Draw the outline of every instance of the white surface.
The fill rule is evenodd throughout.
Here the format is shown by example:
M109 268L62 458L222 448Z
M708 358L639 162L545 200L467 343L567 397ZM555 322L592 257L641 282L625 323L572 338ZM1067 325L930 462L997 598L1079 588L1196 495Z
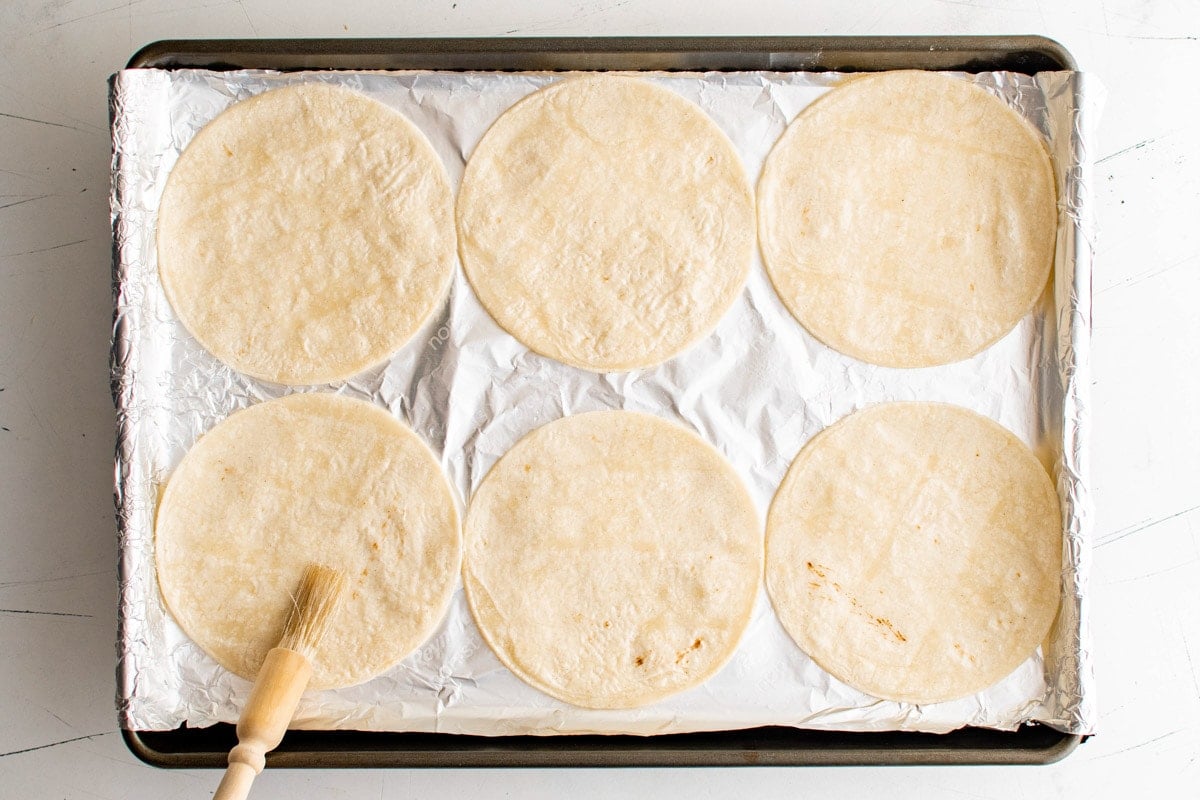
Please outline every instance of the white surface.
M0 12L0 414L0 639L0 795L31 798L209 797L219 778L214 771L158 771L137 762L121 744L114 713L115 541L111 499L112 412L106 371L110 323L106 78L146 41L175 36L1041 33L1059 40L1109 87L1096 180L1101 233L1095 275L1093 484L1098 508L1091 601L1101 707L1100 734L1058 765L1040 768L411 771L274 771L259 778L254 797L614 797L669 789L693 797L865 796L885 792L892 798L1197 797L1200 789L1200 445L1200 270L1200 109L1200 7L1189 0L933 2L866 2L827 8L790 3L608 2L396 2L377 0L352 7L315 0L215 1L59 0L50 3L6 2Z

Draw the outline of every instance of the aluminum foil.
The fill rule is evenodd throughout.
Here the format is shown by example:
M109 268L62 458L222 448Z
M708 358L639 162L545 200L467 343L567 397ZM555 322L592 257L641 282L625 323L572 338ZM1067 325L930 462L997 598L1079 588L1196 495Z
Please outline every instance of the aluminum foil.
M235 721L251 685L219 667L170 619L158 592L153 553L153 515L160 489L194 441L235 410L294 391L325 391L370 400L410 424L434 449L461 502L470 496L494 462L527 432L562 416L610 407L646 411L691 428L720 449L747 483L762 518L789 463L810 437L854 410L880 401L921 399L956 403L997 420L1036 450L1058 481L1065 531L1062 610L1048 640L1014 674L973 697L928 706L874 699L826 674L792 642L775 617L764 590L735 657L704 685L642 709L593 712L561 703L524 684L499 663L474 626L460 584L440 625L423 645L390 671L358 687L306 694L297 716L298 727L484 734L615 732L646 734L783 725L817 729L947 731L967 724L1008 729L1036 720L1070 733L1091 733L1096 720L1086 593L1092 519L1088 490L1089 356L1092 238L1090 191L1093 130L1101 88L1082 73L970 75L1032 122L1046 137L1056 166L1061 202L1055 280L1035 310L1000 342L968 361L941 367L900 371L861 363L815 341L782 306L757 255L746 287L712 334L681 355L657 367L602 376L532 354L492 322L457 269L449 297L425 328L387 363L343 384L293 389L247 378L212 358L179 324L157 279L155 217L165 181L181 151L204 124L237 100L283 85L317 81L353 87L401 111L428 136L456 187L469 154L492 121L520 98L562 76L548 73L305 73L127 70L111 79L115 320L112 351L113 389L119 420L116 484L120 550L119 713L126 729L157 730ZM730 137L755 182L766 155L794 115L845 77L834 73L646 73L642 76L699 104Z

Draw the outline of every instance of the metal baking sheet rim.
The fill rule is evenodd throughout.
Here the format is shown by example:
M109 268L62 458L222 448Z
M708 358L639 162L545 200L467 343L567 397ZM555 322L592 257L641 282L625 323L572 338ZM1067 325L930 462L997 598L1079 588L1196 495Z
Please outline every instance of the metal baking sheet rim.
M756 69L861 71L904 68L1030 71L1076 68L1072 56L1058 43L1040 36L990 37L700 37L479 39L162 40L145 46L129 59L128 67L239 69L331 69L346 68L477 69ZM291 732L268 762L286 767L481 766L666 766L1052 763L1064 757L1089 736L1060 732L1039 723L1012 732L967 728L947 733L850 733L764 728L713 734L676 734L660 737L572 736L573 746L531 735L494 738L447 734L388 734L352 731ZM124 730L124 740L132 753L150 765L169 767L224 766L224 754L233 742L232 725L158 732ZM1080 404L1088 383L1087 342L1090 332L1090 268L1074 274L1081 301L1059 327L1058 350L1079 385L1065 394L1065 404ZM1074 455L1075 480L1087 479L1086 410L1063 448ZM122 503L122 438L119 430L115 479L117 507ZM119 327L113 326L113 365L128 345ZM1072 251L1088 252L1091 243L1080 233L1062 243ZM123 665L118 664L118 687L125 686ZM114 273L119 260L114 241Z

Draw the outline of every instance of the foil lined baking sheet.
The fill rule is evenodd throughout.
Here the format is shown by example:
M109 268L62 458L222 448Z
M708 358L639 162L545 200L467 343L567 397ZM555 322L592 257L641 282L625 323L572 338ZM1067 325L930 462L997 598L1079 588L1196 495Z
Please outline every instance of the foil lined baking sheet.
M235 410L295 391L328 391L371 401L408 423L436 452L462 506L495 461L528 431L562 416L613 407L650 412L694 430L728 457L754 497L761 521L790 461L812 435L862 406L889 400L932 400L965 406L1000 422L1033 448L1052 471L1063 505L1064 535L1063 604L1049 639L1016 672L976 696L928 706L873 699L826 674L786 636L763 589L738 650L723 670L699 687L637 710L605 711L577 709L527 686L502 666L476 630L459 583L445 617L427 642L392 669L362 686L306 694L298 711L296 727L483 734L664 733L784 725L816 729L948 731L968 724L1008 729L1036 720L1068 733L1090 733L1097 722L1086 602L1092 514L1088 493L1089 351L1093 224L1090 191L1093 132L1103 88L1082 73L985 73L968 77L1007 102L1043 133L1053 156L1061 200L1054 279L1036 308L1001 341L969 361L907 371L867 365L821 345L796 322L777 298L757 253L746 287L711 335L659 367L605 375L582 371L534 354L496 326L470 290L459 264L447 300L413 340L387 362L343 384L293 389L251 379L222 364L200 347L176 319L157 278L155 219L166 178L181 151L203 125L236 101L279 86L316 81L352 87L402 112L427 135L457 189L467 158L489 125L518 99L563 76L547 73L175 71L125 70L112 78L114 280L113 389L119 423L115 481L120 550L119 669L118 707L123 728L152 731L235 721L251 684L227 672L183 634L164 608L154 574L153 516L160 489L195 440ZM730 137L755 183L766 155L796 113L846 77L835 73L642 73L643 77L698 103Z

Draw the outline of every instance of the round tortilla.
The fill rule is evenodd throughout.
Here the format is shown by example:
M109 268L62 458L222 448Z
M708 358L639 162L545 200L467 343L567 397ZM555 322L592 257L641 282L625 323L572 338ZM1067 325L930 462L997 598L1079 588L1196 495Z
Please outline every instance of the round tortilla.
M454 266L455 238L450 187L441 162L421 132L398 112L354 91L322 84L305 84L267 92L231 106L202 129L183 152L168 177L158 216L159 271L168 299L187 330L217 358L251 377L287 384L314 384L343 380L385 359L414 335L446 293Z
M876 697L916 703L939 702L976 693L1008 675L1036 650L1051 626L1059 604L1062 541L1059 500L1044 467L1021 441L996 423L973 412L946 404L906 402L877 405L849 416L815 437L799 454L782 483L770 509L767 528L767 587L780 620L795 642L823 668L842 681Z
M504 113L488 130L467 164L457 203L461 255L466 274L480 300L499 325L532 350L570 365L598 372L628 370L657 364L679 353L713 329L740 291L747 275L754 248L754 200L740 159L727 137L699 107L672 92L635 78L602 75L561 80L527 97Z
M630 708L645 705L704 682L728 660L749 620L761 580L763 543L755 511L745 488L726 461L707 443L680 427L648 415L611 410L569 417L532 431L495 464L477 491L467 514L464 577L467 600L481 632L500 660L524 681L558 699L587 708Z
M1054 257L1057 216L1055 186L1050 160L1039 133L1000 100L964 80L930 72L894 72L851 79L809 106L792 123L767 158L758 189L760 243L768 271L784 304L813 335L836 350L872 364L894 367L932 367L968 358L1002 338L1031 309L1046 285Z
M362 682L390 668L425 640L444 614L460 565L460 532L453 496L432 453L413 432L379 407L327 394L298 394L238 411L201 438L186 455L166 486L156 518L156 562L163 599L182 629L221 665L246 678L254 678L267 651L278 644L301 573L310 561L343 571L349 590L314 658L313 687L342 687Z

